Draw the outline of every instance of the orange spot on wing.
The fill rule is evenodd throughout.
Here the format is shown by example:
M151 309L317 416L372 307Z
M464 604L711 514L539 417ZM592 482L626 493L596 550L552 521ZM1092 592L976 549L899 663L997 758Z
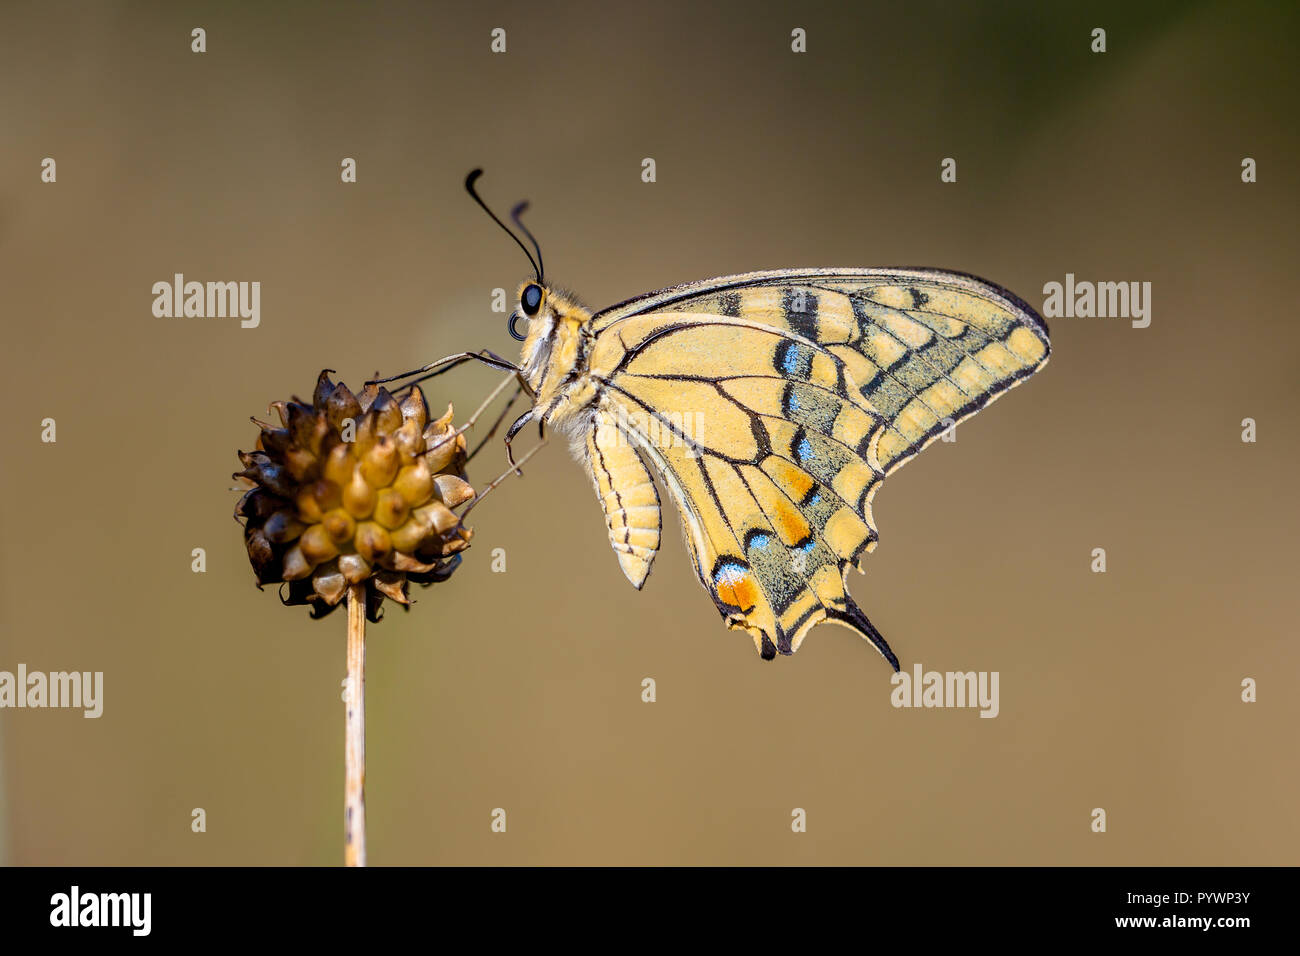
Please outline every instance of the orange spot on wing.
M796 500L802 500L814 486L814 480L809 474L795 467L783 459L772 458L763 464L765 469L790 497Z
M737 608L743 612L748 612L756 605L758 594L758 588L751 572L729 567L726 572L718 576L717 584L717 595L722 602Z
M783 542L791 545L800 542L810 536L810 529L808 524L801 514L794 508L788 505L780 505L772 516L775 527Z

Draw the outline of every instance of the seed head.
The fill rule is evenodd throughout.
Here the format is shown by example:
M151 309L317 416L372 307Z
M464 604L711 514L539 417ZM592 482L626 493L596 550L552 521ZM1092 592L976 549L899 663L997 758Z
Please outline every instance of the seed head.
M342 383L331 383L327 370L321 372L310 405L297 399L272 404L280 420L279 428L253 419L261 430L254 451L238 453L244 469L233 476L252 485L236 506L235 517L244 523L245 542L258 584L280 583L285 604L311 604L314 618L326 615L340 604L350 585L366 583L368 618L377 621L384 597L409 607L408 581L426 585L445 580L457 567L472 535L454 510L476 496L465 478L466 440L452 425L453 409L431 422L423 392L415 385L395 396L382 386L367 385L358 397Z

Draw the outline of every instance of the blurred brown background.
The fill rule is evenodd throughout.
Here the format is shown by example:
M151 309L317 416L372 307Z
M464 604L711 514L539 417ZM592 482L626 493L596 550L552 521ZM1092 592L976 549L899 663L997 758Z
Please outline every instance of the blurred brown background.
M1001 715L891 708L888 666L845 629L819 627L795 657L761 663L747 636L727 631L693 576L672 515L654 575L639 595L622 578L587 480L558 442L474 514L477 540L456 578L370 630L367 782L372 864L962 863L1291 864L1298 862L1296 446L1297 371L1294 13L1256 4L897 5L653 4L621 12L598 4L7 4L0 12L0 288L4 333L0 669L105 671L105 716L87 721L76 711L0 710L0 859L13 864L333 864L341 861L343 615L319 623L254 588L228 488L268 401L308 391L325 365L354 385L462 349L514 350L489 294L527 276L522 255L462 193L465 171L484 165L483 192L501 209L527 195L551 277L599 306L682 280L783 266L925 264L980 273L1041 306L1043 283L1065 278L1152 282L1153 324L1140 331L1121 319L1055 319L1049 368L904 469L876 498L882 543L852 590L908 667L1001 672ZM262 326L246 331L233 319L154 319L151 286L178 271L193 279L261 281ZM478 368L435 381L429 398L467 413L497 378ZM499 446L476 459L471 477L485 482L504 465ZM357 158L358 183L339 183L341 158ZM491 28L507 29L508 53L489 53ZM958 159L958 183L940 183L941 158ZM1092 548L1107 548L1109 573L1089 572ZM1242 678L1259 680L1259 703L1239 701ZM1258 184L1239 181L1244 156L1259 161ZM1259 443L1240 442L1242 418L1258 420ZM1091 808L1108 810L1108 833L1090 832ZM57 445L38 440L44 417L58 420ZM58 183L39 182L43 157L57 159ZM1089 52L1093 27L1109 31L1105 55ZM508 833L489 832L494 807L508 810ZM641 158L657 159L658 182L640 182ZM808 811L808 833L790 832L793 807ZM790 52L792 28L807 30L808 53ZM207 548L208 572L190 571L192 548ZM209 52L191 53L190 29L202 26ZM207 810L207 833L190 832L193 807ZM644 677L658 681L658 703L640 699Z

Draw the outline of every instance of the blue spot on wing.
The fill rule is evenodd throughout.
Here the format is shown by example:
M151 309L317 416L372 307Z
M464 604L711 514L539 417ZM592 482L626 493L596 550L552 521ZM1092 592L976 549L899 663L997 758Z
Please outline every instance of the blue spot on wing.
M812 447L810 442L805 436L798 444L796 450L797 459L801 462L808 460L812 455Z
M714 573L714 583L719 586L726 585L734 585L744 578L747 568L743 565L732 562L728 562L719 566Z
M786 340L778 346L775 355L775 367L788 376L805 377L810 373L813 357L813 350L797 342Z
M796 345L787 349L783 357L782 366L782 370L787 374L793 375L796 372L798 363L798 350Z

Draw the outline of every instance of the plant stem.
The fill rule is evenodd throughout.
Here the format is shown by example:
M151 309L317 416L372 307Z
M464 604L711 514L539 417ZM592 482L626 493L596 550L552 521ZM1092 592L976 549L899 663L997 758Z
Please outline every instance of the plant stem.
M345 865L350 866L366 866L366 834L364 788L365 774L365 654L366 583L349 586L347 597L348 628L347 635L347 686L345 740Z

